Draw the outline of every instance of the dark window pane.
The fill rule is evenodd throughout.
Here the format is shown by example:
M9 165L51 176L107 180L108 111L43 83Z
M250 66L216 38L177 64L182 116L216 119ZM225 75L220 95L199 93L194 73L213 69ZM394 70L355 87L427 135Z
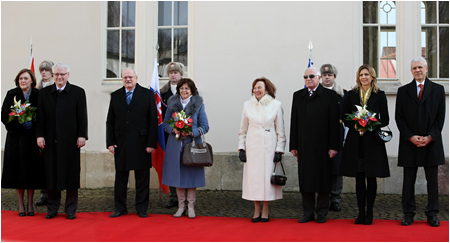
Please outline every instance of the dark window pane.
M135 31L133 30L123 30L122 33L122 70L127 67L134 67L135 59Z
M106 77L109 78L117 78L120 71L119 70L119 30L108 30L107 33L107 64Z
M363 30L363 60L364 64L370 64L378 73L378 47L377 49L378 41L378 28L376 27L364 27Z
M176 1L178 2L174 2L174 25L187 25L188 23L188 17L187 19L188 13L188 2L186 1Z
M427 60L428 66L428 75L426 75L430 78L437 78L438 61L438 57L437 52L438 52L437 45L437 28L435 27L422 27L422 32L425 34L422 34L422 41L425 45L424 49L422 53L423 57Z
M122 2L122 27L134 27L135 25L135 9L136 9L134 1L126 1Z
M439 23L444 23L448 24L449 22L449 2L445 1L440 1L439 4Z
M164 1L159 1L158 4L158 26L169 26L173 23L171 23L172 15L172 2Z
M428 24L436 23L436 12L437 14L436 7L436 2L428 1L423 1L423 2L425 6L425 23Z
M174 61L183 63L187 70L187 61L188 43L187 28L183 28L181 29L175 29L174 32Z
M118 1L109 1L108 4L108 20L107 27L119 27L120 21L120 2Z
M447 27L440 27L439 32L440 51L439 56L440 61L439 74L439 78L449 78L449 28Z
M158 43L159 47L158 52L158 64L159 62L158 73L163 77L167 77L167 73L166 73L165 69L168 63L171 62L171 30L169 29L159 29L158 32Z
M363 23L378 23L378 15L377 17L378 11L378 5L377 1L364 1L363 4Z

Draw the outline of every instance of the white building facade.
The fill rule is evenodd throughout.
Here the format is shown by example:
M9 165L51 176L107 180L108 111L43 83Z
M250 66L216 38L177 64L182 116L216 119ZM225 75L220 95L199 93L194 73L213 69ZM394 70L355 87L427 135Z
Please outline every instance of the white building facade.
M334 64L339 71L336 81L340 86L348 90L355 86L356 71L364 62L376 67L381 89L387 91L390 119L390 128L394 134L392 141L386 144L390 159L391 177L382 180L378 191L386 193L401 193L402 169L396 166L399 133L394 118L397 88L411 81L410 62L414 57L424 56L429 63L429 77L446 87L446 106L448 111L448 28L448 2L433 1L424 3L419 1L375 2L350 1L316 2L277 2L273 1L225 2L208 1L173 2L1 2L1 56L1 99L3 100L7 91L15 87L14 78L20 69L30 67L30 40L32 40L36 71L41 61L66 62L71 68L69 82L83 87L87 95L89 130L89 139L82 152L82 185L87 188L112 187L114 178L114 159L106 148L106 117L111 92L123 86L120 75L124 67L134 67L138 74L138 83L149 88L156 56L160 65L160 87L166 83L164 65L171 61L182 61L187 68L184 76L194 80L205 103L211 129L206 138L214 147L216 164L207 170L207 189L241 190L242 166L237 158L237 139L243 103L251 97L251 82L262 75L271 80L277 87L277 99L283 103L286 132L289 135L292 94L304 86L303 74L311 54L308 44L312 43L312 61L317 68L326 63ZM449 121L447 112L443 134L447 165L441 167L440 178L445 184L439 193L448 194ZM290 168L287 190L298 190L296 161L286 147L285 162ZM422 174L416 188L418 193L427 193ZM344 191L353 192L353 182L348 179ZM2 125L1 140L3 150L6 132ZM151 187L157 188L156 175L153 171Z

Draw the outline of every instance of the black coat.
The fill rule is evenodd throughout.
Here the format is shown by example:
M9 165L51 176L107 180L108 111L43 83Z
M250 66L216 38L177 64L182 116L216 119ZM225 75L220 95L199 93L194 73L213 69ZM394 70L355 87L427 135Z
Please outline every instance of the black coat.
M2 108L1 119L7 131L4 154L3 164L2 179L1 183L3 188L24 189L39 189L45 187L44 167L42 159L38 156L39 152L35 137L35 121L30 129L25 129L18 121L17 117L12 121L8 123L11 106L14 105L14 97L23 104L25 100L22 90L19 88L15 88L8 91L5 97ZM33 88L28 99L31 107L37 107L38 99L38 90Z
M146 152L146 147L157 148L157 130L158 125L156 109L156 103L154 97L154 92L137 84L136 85L130 104L126 104L126 92L124 87L117 90L112 93L107 117L106 125L107 129L106 134L106 141L107 147L113 145L117 145L115 152L115 169L119 171L139 170L151 168L152 166L151 154Z
M168 81L168 83L161 88L160 90L161 98L161 102L162 116L164 119L168 106L168 99L173 95L170 84L170 81ZM164 134L165 138L165 143L167 144L169 134L165 132Z
M36 137L44 137L45 141L44 157L47 189L55 190L72 189L78 189L80 186L80 149L77 145L77 140L80 136L88 140L88 125L86 99L85 90L68 82L61 93L58 92L55 84L40 90L39 100L38 105Z
M307 87L294 93L293 98L291 117L290 144L290 150L298 149L298 168L300 192L329 192L331 188L332 159L330 159L328 153L330 149L336 150L340 150L339 139L339 110L337 97L334 91L326 89L320 84L313 95L310 98Z
M342 118L342 114L344 102L348 92L345 90L343 90L343 96L340 96L338 93L337 96L339 107L339 111L340 123L339 127L340 143L340 148L339 153L334 156L333 159L333 165L332 174L335 175L339 175L340 161L341 163L342 156L343 144L345 132L344 126Z
M366 131L363 136L359 136L359 131L355 130L355 121L349 120L351 121L345 120L345 114L350 114L358 110L354 105L360 105L360 99L359 90L354 89L349 91L345 101L344 100L343 115L343 119L344 123L349 129L346 139L343 151L343 156L341 162L340 173L345 176L356 177L358 173L358 161L362 154L365 159L365 177L389 177L390 175L387 154L385 144L376 140L376 136L375 132ZM389 116L385 92L380 90L376 93L372 92L367 104L367 109L372 112L376 113L376 117L381 124L377 127L383 127L389 125Z
M442 133L445 117L445 92L443 86L435 83L426 78L421 101L417 98L417 89L415 79L410 83L399 88L397 95L395 117L399 131L400 131L398 159L398 166L412 167L421 166L435 166L445 164L443 145L441 132ZM427 146L418 148L407 139L414 135L425 136L430 135L434 139Z

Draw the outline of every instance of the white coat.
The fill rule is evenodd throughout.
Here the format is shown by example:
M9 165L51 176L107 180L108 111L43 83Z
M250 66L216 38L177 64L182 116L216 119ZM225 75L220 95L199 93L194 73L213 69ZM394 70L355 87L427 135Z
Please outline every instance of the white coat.
M250 100L245 102L242 115L239 136L239 142L238 149L243 149L246 151L247 161L244 165L243 174L243 183L242 198L247 200L256 201L268 201L282 199L282 187L273 185L269 182L275 166L277 164L277 171L281 171L281 166L277 163L273 162L275 152L285 153L286 139L284 125L283 110L280 101L273 99L268 93L258 101L253 95Z

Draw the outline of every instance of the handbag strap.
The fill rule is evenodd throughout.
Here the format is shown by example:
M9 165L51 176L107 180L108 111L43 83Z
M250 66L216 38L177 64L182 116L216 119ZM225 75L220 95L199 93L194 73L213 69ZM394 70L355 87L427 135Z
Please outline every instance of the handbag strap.
M284 167L281 161L280 162L282 168L283 174L283 175L287 175L285 173ZM273 173L275 173L276 168L276 164L275 164Z
M201 135L202 143L203 147L206 147L206 142L203 129L200 127L198 127L198 129ZM193 140L191 144L191 147L195 147L195 138L193 138Z

